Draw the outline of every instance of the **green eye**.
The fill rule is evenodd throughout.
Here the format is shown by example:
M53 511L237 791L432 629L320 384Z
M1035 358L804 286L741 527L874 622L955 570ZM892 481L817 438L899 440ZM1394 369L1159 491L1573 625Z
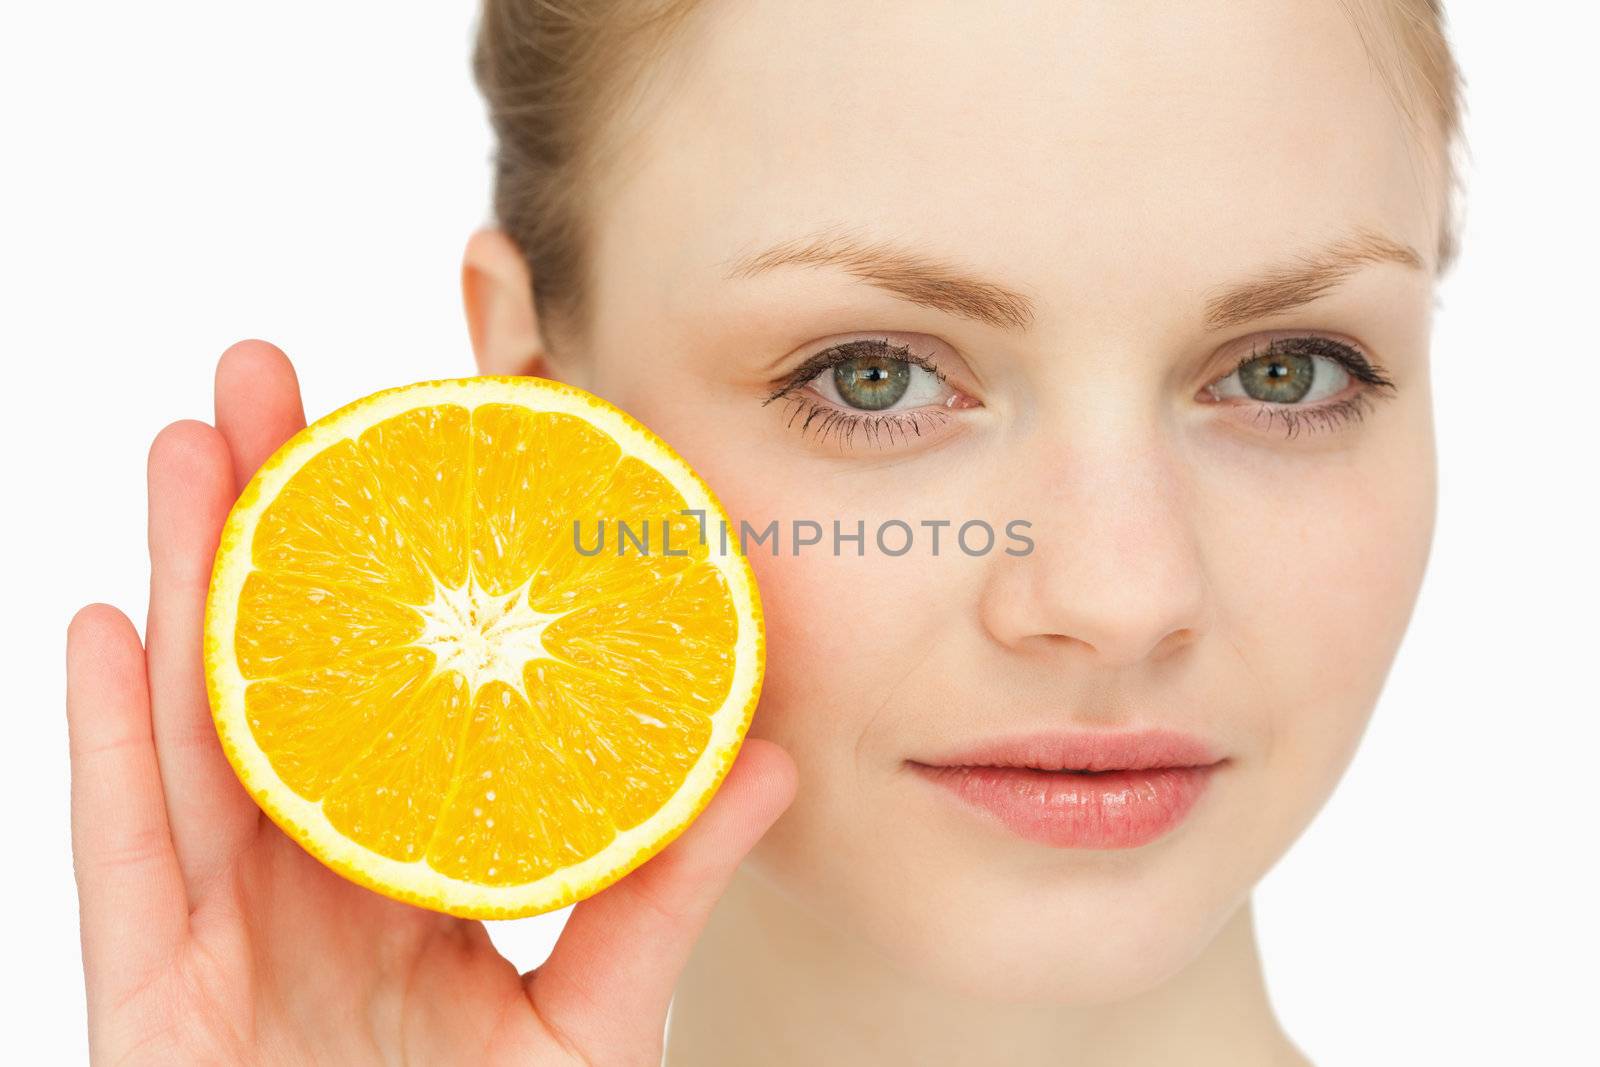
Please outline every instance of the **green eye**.
M874 411L888 408L900 400L907 392L911 379L911 364L904 360L878 356L853 357L834 366L833 381L840 397L851 407Z
M1242 365L1238 371L1240 383L1245 393L1253 399L1275 403L1296 404L1309 393L1316 378L1314 357L1296 353L1279 353L1252 360Z

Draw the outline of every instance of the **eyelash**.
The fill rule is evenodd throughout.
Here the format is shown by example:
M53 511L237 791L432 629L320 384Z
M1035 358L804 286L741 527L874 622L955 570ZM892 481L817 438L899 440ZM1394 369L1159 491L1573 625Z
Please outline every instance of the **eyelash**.
M802 436L813 431L818 441L825 441L831 433L841 447L848 447L859 434L875 447L894 443L896 434L902 442L909 437L921 437L924 430L942 424L951 417L942 409L916 409L904 412L874 413L849 411L822 400L796 395L799 390L838 364L865 356L902 360L932 373L942 383L947 377L933 362L911 352L908 345L893 345L887 338L854 340L831 346L810 357L785 379L783 384L763 400L763 406L787 397L794 405L786 425L792 428L798 419Z
M1216 381L1223 380L1260 358L1283 354L1321 356L1337 363L1356 381L1362 384L1362 390L1344 399L1318 405L1305 406L1257 401L1256 422L1265 414L1269 428L1274 417L1281 420L1285 428L1285 437L1293 439L1304 427L1313 426L1311 432L1322 432L1336 429L1342 424L1362 420L1371 409L1375 393L1381 389L1392 393L1397 388L1382 370L1353 345L1318 335L1302 335L1274 339L1263 347L1253 345L1249 354L1242 357L1230 372Z
M763 400L763 406L787 397L794 405L786 425L792 428L799 419L801 436L814 431L820 442L833 435L841 446L849 446L859 433L875 446L915 436L950 419L949 413L938 408L879 414L850 412L821 400L796 395L799 390L836 365L863 356L899 359L931 372L943 383L947 376L931 361L885 339L857 339L828 347L807 359ZM1361 391L1342 400L1311 406L1257 402L1256 421L1265 415L1269 426L1275 417L1283 422L1286 437L1292 439L1304 428L1313 427L1311 432L1324 432L1353 421L1361 421L1372 407L1373 394L1380 390L1394 391L1396 387L1383 370L1352 345L1316 334L1274 339L1263 347L1255 346L1219 382L1262 357L1286 354L1321 356L1336 362L1363 387Z

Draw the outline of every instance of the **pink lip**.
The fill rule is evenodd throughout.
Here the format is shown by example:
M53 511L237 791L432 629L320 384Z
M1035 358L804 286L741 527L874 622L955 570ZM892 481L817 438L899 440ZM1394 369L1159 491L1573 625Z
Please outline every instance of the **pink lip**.
M1005 739L925 760L907 761L914 770L1026 839L1060 848L1119 849L1137 847L1161 837L1180 823L1205 790L1221 758L1201 739L1167 729L1120 733L1100 732L1044 733Z

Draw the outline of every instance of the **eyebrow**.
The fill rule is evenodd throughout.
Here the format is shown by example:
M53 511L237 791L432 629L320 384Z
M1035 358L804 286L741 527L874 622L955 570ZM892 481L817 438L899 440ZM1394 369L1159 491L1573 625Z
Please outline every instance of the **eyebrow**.
M1347 277L1365 265L1388 262L1398 263L1419 270L1427 270L1423 257L1411 246L1370 230L1361 229L1325 248L1299 256L1285 265L1270 269L1249 280L1217 292L1207 301L1205 319L1207 329L1215 331L1295 309L1314 301L1342 283Z
M957 265L925 255L888 240L866 240L834 233L820 232L779 243L763 251L738 257L727 272L728 279L747 278L785 266L831 266L910 302L1008 330L1025 330L1035 319L1032 299L998 283L973 276ZM1423 271L1426 263L1416 249L1371 230L1361 229L1337 242L1214 293L1207 301L1204 316L1206 328L1215 331L1292 310L1320 298L1364 265L1393 261Z
M820 233L786 241L759 253L740 257L726 274L729 278L746 278L784 266L833 266L910 302L1004 329L1021 330L1030 326L1035 316L1031 299L997 283L974 277L955 265L929 257L890 241L868 241L844 235Z

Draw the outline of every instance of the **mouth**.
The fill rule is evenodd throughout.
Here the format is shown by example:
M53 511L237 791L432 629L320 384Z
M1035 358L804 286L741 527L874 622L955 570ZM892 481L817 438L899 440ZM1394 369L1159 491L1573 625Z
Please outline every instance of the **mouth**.
M988 742L967 750L905 762L919 777L937 786L987 823L1033 842L1059 848L1120 849L1139 847L1166 835L1185 819L1209 785L1217 768L1226 762L1212 746L1191 735L1164 730L1132 732L1084 732L1037 734Z

